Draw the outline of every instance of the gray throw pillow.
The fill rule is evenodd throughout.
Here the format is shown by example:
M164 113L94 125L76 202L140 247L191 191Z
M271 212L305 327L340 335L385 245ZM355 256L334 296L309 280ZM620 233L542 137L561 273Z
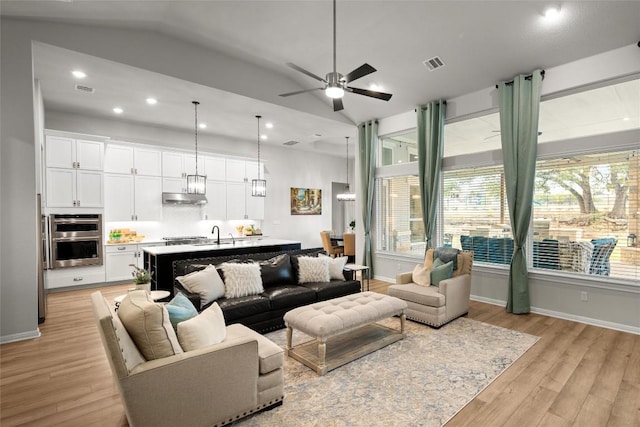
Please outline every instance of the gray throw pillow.
M434 261L431 272L431 285L435 286L439 286L440 281L451 278L453 271L453 262L451 261L444 263L437 257Z

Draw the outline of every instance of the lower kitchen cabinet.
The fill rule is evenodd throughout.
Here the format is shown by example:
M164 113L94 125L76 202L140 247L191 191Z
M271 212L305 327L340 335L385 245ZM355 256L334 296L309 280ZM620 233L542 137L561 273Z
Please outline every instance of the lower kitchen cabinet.
M105 265L100 266L72 267L45 271L45 281L46 289L51 289L64 288L105 282Z
M119 245L115 244L106 246L105 254L106 274L106 282L116 281L133 280L131 263L143 269L143 253L142 248L152 246L164 246L164 243L143 243L139 244L123 244Z

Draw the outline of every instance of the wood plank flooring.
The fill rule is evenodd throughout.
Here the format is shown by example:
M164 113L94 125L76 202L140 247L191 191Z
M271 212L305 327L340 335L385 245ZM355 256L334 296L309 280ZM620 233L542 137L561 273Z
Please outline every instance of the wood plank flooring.
M594 426L640 426L640 336L535 314L510 315L501 307L471 301L469 318L542 337L533 347L447 423L446 427L469 426ZM4 427L25 425L32 426L126 426L127 422L93 318L89 296L95 288L49 294L47 320L40 327L43 336L37 339L0 345L0 425ZM130 284L99 288L110 299L126 291ZM371 291L386 293L389 283L371 280Z

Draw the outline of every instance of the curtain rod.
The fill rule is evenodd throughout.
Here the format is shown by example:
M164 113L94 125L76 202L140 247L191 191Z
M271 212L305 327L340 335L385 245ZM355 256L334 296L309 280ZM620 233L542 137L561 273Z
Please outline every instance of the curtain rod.
M435 101L438 102L442 102L445 106L447 103L447 101L445 100L441 100L443 101ZM415 107L414 112L417 112L417 108L416 109Z
M545 70L543 70L539 73L541 73L542 80L544 80L545 74ZM529 76L525 76L525 80L531 80L532 76L533 75L527 75ZM505 83L506 85L510 85L513 84L513 80L510 81ZM498 89L499 85L496 84L496 89Z

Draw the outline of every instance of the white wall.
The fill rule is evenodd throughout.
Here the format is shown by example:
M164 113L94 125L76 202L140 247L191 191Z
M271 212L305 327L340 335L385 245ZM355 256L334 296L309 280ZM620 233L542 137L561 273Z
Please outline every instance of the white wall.
M640 287L627 285L623 283L600 282L595 278L582 278L578 280L539 273L530 273L529 282L532 311L632 332L640 334ZM640 73L640 49L634 44L547 70L542 89L543 97L553 97L576 90L587 85L600 84L606 81ZM508 282L508 270L500 267L474 267L472 286L472 298L501 305L506 305ZM473 116L497 109L497 91L493 86L486 89L452 99L447 100L447 120L456 120ZM375 275L378 279L394 281L397 273L411 270L419 260L409 257L379 253L374 257ZM411 111L379 120L379 135L385 135L416 127L416 113ZM588 292L588 301L581 301L581 292ZM608 140L602 144L612 142Z

